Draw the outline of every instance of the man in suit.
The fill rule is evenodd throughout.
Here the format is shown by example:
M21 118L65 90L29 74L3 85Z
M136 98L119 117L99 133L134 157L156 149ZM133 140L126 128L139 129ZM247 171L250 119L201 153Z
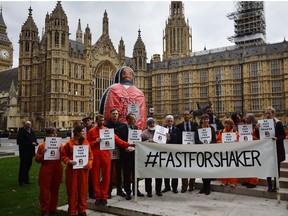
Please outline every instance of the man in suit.
M120 159L122 163L123 169L124 191L125 189L126 194L126 198L127 200L131 200L131 192L134 191L134 187L135 169L135 153L134 148L129 148L127 149L120 149ZM136 118L135 114L131 113L127 113L126 118L127 124L121 126L117 129L116 133L119 138L125 141L128 141L128 131L131 130L136 130L139 128L135 125L136 123ZM139 196L143 197L145 195L138 190L137 191L137 196ZM131 191L131 175L132 177L132 189Z
M176 126L179 128L180 132L181 140L181 144L182 142L183 131L194 131L195 133L196 128L198 125L197 123L190 121L191 117L190 112L188 111L184 111L182 115L184 119L184 121ZM187 191L188 185L188 179L186 178L182 178L182 186L181 193L185 193ZM189 181L189 187L188 191L193 191L195 184L195 178L190 178Z
M181 140L180 131L174 124L174 117L171 115L167 115L165 119L166 126L164 127L168 128L169 138L166 143L169 144L181 144ZM162 191L162 193L164 193L171 190L170 182L170 178L165 178L164 181L165 187ZM178 193L178 178L172 178L172 189L173 193Z

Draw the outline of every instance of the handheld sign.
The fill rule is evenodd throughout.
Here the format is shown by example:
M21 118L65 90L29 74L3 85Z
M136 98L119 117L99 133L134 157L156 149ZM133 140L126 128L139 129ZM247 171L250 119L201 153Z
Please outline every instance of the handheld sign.
M261 120L258 120L259 125L260 123L259 131L260 139L268 139L274 137L275 137L275 133L274 120L272 119L265 119Z
M167 136L166 135L168 132L168 128L163 127L158 125L156 125L155 132L153 137L153 141L157 143L160 143L165 144L167 140Z
M137 121L139 119L140 115L140 108L139 104L128 104L128 113L133 113L135 116Z
M142 130L135 130L129 129L128 132L128 143L133 143L140 142L142 141L141 134L142 134Z
M212 138L212 134L210 126L209 128L198 128L199 139L203 144L207 144L211 143Z
M77 164L73 166L73 169L81 169L85 167L88 163L89 145L75 145L73 148L73 161L77 162Z
M222 143L234 143L236 139L237 139L236 134L235 132L228 133L226 132L227 133L222 133Z
M244 124L242 125L238 125L239 140L240 142L243 141L252 141L253 139L252 133L253 127L252 129L252 124Z
M100 137L102 140L100 143L100 150L108 150L115 149L115 142L114 133L114 129L100 129Z
M182 144L186 145L187 144L195 144L195 138L194 140L195 134L195 132L189 131L183 131L182 134Z
M62 140L62 138L60 137L46 137L45 140L45 147L47 150L44 155L44 160L59 160L60 158L60 148Z

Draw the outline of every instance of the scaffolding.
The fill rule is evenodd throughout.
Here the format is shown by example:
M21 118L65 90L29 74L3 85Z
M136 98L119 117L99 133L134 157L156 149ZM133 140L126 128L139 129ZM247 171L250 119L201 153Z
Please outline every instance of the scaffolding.
M228 40L234 43L239 46L243 46L258 45L266 43L266 25L264 11L264 1L238 1L234 2L235 12L228 14L227 17L232 20L234 20L234 29L235 35L228 37Z

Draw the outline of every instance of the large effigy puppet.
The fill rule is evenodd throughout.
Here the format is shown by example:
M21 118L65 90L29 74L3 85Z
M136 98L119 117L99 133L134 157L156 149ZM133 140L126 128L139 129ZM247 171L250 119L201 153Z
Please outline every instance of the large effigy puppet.
M104 115L105 121L109 119L111 110L116 108L119 113L119 120L125 123L127 122L125 116L130 112L135 113L137 121L136 122L138 129L142 130L146 129L146 106L145 97L142 91L134 85L134 79L135 75L133 70L129 67L123 65L116 73L114 79L114 83L105 90L100 101L99 113Z

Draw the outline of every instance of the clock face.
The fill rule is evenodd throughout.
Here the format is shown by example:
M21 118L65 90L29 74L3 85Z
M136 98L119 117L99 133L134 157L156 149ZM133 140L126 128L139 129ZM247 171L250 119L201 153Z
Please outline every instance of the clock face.
M3 49L1 50L0 51L0 57L4 59L10 58L9 57L9 52L7 50Z

